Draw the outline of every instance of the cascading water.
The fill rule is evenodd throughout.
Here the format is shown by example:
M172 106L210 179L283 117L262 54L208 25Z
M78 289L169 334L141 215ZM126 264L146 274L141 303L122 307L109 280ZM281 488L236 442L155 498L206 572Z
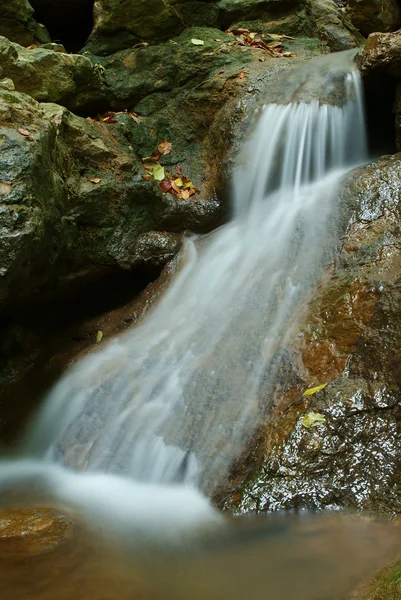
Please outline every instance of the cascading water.
M244 145L234 180L234 212L232 221L199 244L195 238L185 241L181 268L166 293L138 327L104 345L71 368L51 392L23 450L25 461L0 468L0 487L12 472L14 481L45 474L54 479L51 492L80 506L91 491L91 508L99 498L98 482L102 482L103 496L113 499L113 482L119 481L118 496L138 493L143 502L142 486L128 488L129 481L156 483L161 494L167 493L165 484L191 485L210 490L222 477L251 436L260 417L261 408L270 406L274 393L275 377L294 318L336 245L336 208L333 200L344 173L367 158L359 75L346 54L341 64L342 105L324 104L317 100L268 105L261 109L255 132ZM85 473L78 476L54 462Z

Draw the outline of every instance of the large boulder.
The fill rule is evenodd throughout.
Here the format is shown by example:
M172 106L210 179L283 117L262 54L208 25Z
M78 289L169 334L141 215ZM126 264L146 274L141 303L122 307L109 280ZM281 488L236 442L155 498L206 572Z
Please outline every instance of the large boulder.
M160 188L157 182L144 180L145 171L131 144L127 119L138 126L129 115L123 115L121 123L110 124L89 121L74 115L61 106L53 104L39 104L25 94L0 89L2 157L0 164L0 191L2 202L1 217L2 235L0 249L1 274L0 303L3 308L18 298L18 304L34 301L43 286L54 287L91 274L101 273L109 268L130 269L141 260L142 252L148 261L153 249L159 261L164 249L168 257L172 254L165 237L148 236L153 229L206 229L215 226L219 215L219 205L216 201L194 197L186 201L168 197ZM148 238L140 237L147 232Z
M347 0L346 14L355 27L359 29L363 35L367 36L374 32L389 32L394 31L401 26L401 9L398 0Z
M401 315L400 283L399 278L401 259L400 202L401 154L383 158L371 165L358 169L348 177L340 198L342 218L349 222L336 265L328 271L308 309L308 316L287 352L288 359L283 383L279 381L274 408L248 449L246 458L233 475L233 487L220 495L221 503L240 512L300 507L308 508L347 507L393 513L401 511L401 478L399 468L401 456L399 442L401 419L399 400L401 389L401 365L398 351L401 341L399 322ZM301 395L307 389L311 389L311 394ZM327 385L319 391L312 388Z
M44 26L36 22L33 17L34 11L28 0L8 0L1 3L0 10L0 35L6 37L10 40L22 45L27 46L32 44L50 42L50 37L48 31Z
M102 80L102 69L95 61L91 62L86 56L64 53L45 48L25 48L18 44L11 42L4 37L0 37L0 78L9 78L13 80L16 89L29 95L39 102L54 102L80 113L95 110L105 104L104 87Z
M401 31L393 33L374 33L369 36L365 47L361 50L356 58L356 62L359 69L364 77L369 77L379 75L386 75L399 79L401 76Z
M163 0L140 0L134 3L123 0L98 0L95 4L95 23L93 31L84 50L101 55L110 55L117 51L141 44L173 37L185 28L196 26L211 26L223 29L236 27L245 22L258 22L258 30L254 26L252 30L262 32L260 24L268 24L272 32L299 35L303 37L320 37L330 50L341 50L356 46L361 43L362 38L337 6L333 0L228 0L179 2Z

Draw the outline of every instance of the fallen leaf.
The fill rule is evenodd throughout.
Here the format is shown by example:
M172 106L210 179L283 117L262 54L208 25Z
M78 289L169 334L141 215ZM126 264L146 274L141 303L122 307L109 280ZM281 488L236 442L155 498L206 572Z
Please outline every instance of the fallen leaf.
M171 188L172 187L172 183L170 180L166 179L164 179L160 184L160 188L161 188L163 192L167 193Z
M262 57L264 58L259 58L260 63L261 62L265 62L266 60L266 58Z
M197 45L204 45L205 42L202 40L194 38L192 38L191 41L192 44Z
M222 40L218 38L215 38L214 41L219 42L223 41Z
M94 120L92 117L89 117L85 118L89 121L93 123L96 123L97 122L95 118Z
M138 113L132 112L128 112L128 115L139 125L141 123L141 119L140 118L137 114Z
M179 188L183 187L183 182L181 178L178 178L174 180L175 185Z
M164 167L159 164L153 168L153 178L157 181L161 181L165 179L165 171Z
M302 426L309 429L309 428L318 426L325 423L326 419L324 415L320 413L311 412L306 414L305 414L301 422Z
M98 329L96 337L96 342L99 343L103 338L103 333L100 329L99 331Z
M239 75L239 77L240 79L244 79L245 75L245 74L244 72L240 72Z
M31 133L27 130L22 128L18 128L18 132L21 133L19 134L25 137L30 137Z
M325 388L327 385L327 383L314 387L310 388L303 392L302 396L305 397L310 396Z
M99 178L93 178L89 179L89 182L95 184L97 184L101 182L102 180Z
M213 76L218 77L224 73L224 71L220 71Z
M295 39L295 38L290 36L278 34L272 33L268 33L267 36L271 38L276 40L287 39Z
M174 190L177 194L178 196L181 192L180 188L176 185L175 181L172 181L171 184L171 189Z
M171 152L172 150L172 144L165 139L163 139L160 143L158 147L158 150L161 155L165 155Z
M144 180L147 180L148 181L152 179L152 175L148 173L147 174L142 176Z
M175 169L178 174L181 175L183 174L183 170L180 166L176 166Z
M295 57L296 55L295 53L291 52L286 52L282 53L282 56L285 57Z
M161 155L160 154L159 152L154 152L153 154L152 152L151 158L157 161L159 160Z
M186 200L190 197L190 194L188 190L183 190L182 192L181 190L180 197L181 199Z

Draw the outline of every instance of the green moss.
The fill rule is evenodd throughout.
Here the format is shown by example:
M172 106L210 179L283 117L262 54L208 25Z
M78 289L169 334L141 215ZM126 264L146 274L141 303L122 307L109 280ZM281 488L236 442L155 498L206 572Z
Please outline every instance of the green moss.
M361 598L361 600L401 600L401 560L398 560L377 573L371 581L367 585Z

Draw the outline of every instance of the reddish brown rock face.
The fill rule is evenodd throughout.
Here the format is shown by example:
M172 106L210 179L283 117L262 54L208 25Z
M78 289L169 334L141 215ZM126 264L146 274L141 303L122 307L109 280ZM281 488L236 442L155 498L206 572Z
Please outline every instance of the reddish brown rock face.
M401 416L399 401L401 390L401 361L399 351L401 344L401 278L401 237L398 183L401 175L401 155L384 157L371 165L358 169L348 177L340 197L342 216L350 219L335 265L325 276L307 308L304 324L291 341L289 351L292 363L285 386L277 385L275 407L267 417L245 459L236 465L232 496L227 489L218 499L228 508L244 511L302 507L320 508L331 506L376 510L393 513L401 510L400 448ZM321 424L308 428L303 425L303 416L314 411L325 418ZM309 396L301 396L304 390L321 384L327 384L323 390Z

